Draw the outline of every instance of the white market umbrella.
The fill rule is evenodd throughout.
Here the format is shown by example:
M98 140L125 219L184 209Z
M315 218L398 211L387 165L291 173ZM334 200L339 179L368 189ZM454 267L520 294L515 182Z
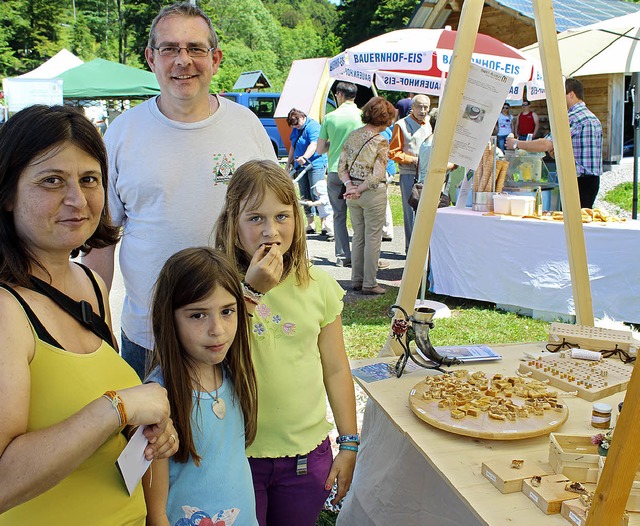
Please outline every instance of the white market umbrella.
M370 87L373 82L378 89L438 95L442 93L442 83L448 73L457 32L449 29L431 29L409 28L390 32L349 48L329 61L329 70L331 77ZM528 89L528 97L532 100L545 98L541 72L537 62L524 55L516 49L490 36L478 33L471 62L515 78L508 99L521 100L525 84Z
M614 18L586 26L567 30L558 34L558 42L563 74L568 77L602 74L629 73L640 71L640 10L639 12ZM533 60L539 60L539 49L537 43L519 50Z

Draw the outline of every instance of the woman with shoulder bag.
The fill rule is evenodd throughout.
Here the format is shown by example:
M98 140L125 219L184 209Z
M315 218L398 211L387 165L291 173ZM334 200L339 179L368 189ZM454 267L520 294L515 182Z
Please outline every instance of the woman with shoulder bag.
M384 294L386 290L378 285L376 278L387 202L386 169L388 158L389 142L379 133L391 124L395 116L395 107L383 97L373 97L362 109L362 120L365 126L355 130L349 135L343 147L338 166L338 174L346 187L344 197L347 201L353 228L352 253L352 285L354 290L367 294Z

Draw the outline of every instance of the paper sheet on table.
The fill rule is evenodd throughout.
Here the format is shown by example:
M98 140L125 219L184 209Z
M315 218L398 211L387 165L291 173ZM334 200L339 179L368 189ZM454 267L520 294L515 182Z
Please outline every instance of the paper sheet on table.
M455 132L449 161L455 164L469 168L474 170L479 164L485 147L491 136L499 114L508 94L514 79L507 75L471 64L467 81L464 92Z
M143 434L144 426L140 426L131 438L116 461L116 465L124 481L130 496L151 464L144 456L144 451L148 444L147 438Z

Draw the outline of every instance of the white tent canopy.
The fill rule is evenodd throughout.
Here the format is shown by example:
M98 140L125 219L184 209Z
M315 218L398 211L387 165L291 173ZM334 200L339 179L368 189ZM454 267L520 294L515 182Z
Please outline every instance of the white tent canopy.
M69 69L76 67L84 63L82 60L66 49L61 49L57 54L33 70L17 77L18 78L47 79L55 78Z

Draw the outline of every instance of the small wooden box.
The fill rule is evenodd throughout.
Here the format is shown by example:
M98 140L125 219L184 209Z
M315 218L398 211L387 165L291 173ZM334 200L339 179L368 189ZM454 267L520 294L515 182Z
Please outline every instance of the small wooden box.
M541 484L537 487L532 486L530 478L522 481L522 492L531 500L546 514L555 514L560 513L562 502L568 500L575 499L576 494L571 492L565 491L564 488L567 482L567 477L562 474L541 477Z
M627 511L634 512L640 512L640 466L636 473L625 508ZM604 456L600 456L599 463L598 478L598 482L606 460Z
M597 446L591 443L591 436L568 435L564 434L550 433L549 462L557 474L564 474L573 481L581 482L594 483L597 481L598 473L598 461L600 457L598 453Z
M554 473L551 466L538 460L533 460L524 458L524 463L520 469L511 468L511 460L496 459L482 463L481 473L503 494L520 492L522 488L522 481L530 478L535 475L546 475Z
M574 526L584 526L586 523L586 508L580 501L579 499L568 500L563 502L561 508L561 515ZM620 526L628 526L629 520L629 516L626 512L622 518Z

